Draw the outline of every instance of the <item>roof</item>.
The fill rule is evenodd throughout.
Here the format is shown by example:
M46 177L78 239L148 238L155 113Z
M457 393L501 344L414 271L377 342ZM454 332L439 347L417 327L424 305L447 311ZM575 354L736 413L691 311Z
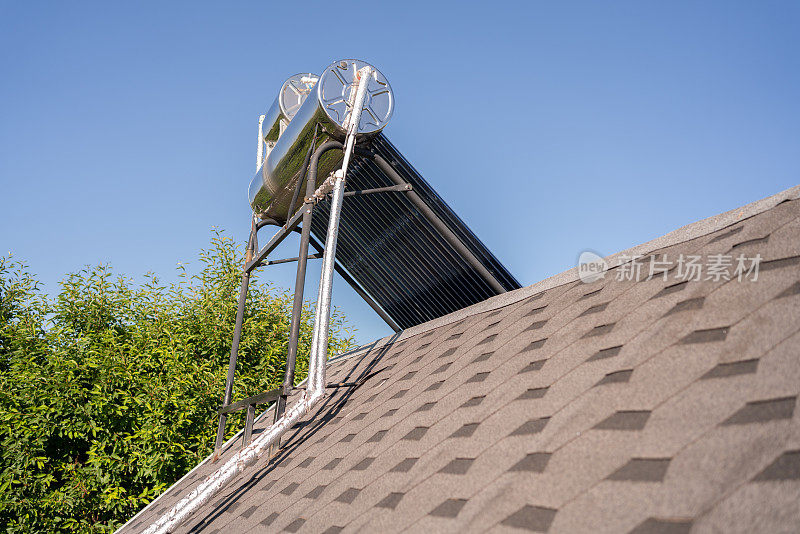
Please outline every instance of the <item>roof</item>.
M796 407L800 378L800 187L682 229L608 259L611 268L604 279L585 285L574 269L530 287L511 292L376 342L330 361L328 382L357 384L334 389L315 411L286 435L280 453L271 461L259 460L186 522L176 532L578 532L794 531L800 522L800 415ZM641 281L616 280L631 255L762 256L757 280L675 281L674 273ZM140 532L219 466L206 460L134 518L120 532ZM239 449L239 436L226 444L226 458ZM270 412L257 421L255 433L269 425Z

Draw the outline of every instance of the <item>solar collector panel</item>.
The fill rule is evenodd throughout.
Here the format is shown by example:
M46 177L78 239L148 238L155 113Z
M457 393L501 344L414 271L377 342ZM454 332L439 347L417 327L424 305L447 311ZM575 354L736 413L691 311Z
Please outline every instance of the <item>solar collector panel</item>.
M388 192L347 197L343 206L337 251L337 261L386 312L402 329L423 323L494 296L497 292L458 251L454 249L408 198L405 192ZM518 289L519 284L381 133L371 141L371 148L388 162L413 189L422 200L461 241L506 290ZM394 185L393 181L369 157L357 156L348 173L347 190L362 190ZM324 241L330 207L324 202L318 204L312 224L312 234Z
M410 211L413 207L401 193L395 193L393 199L387 194L375 199L376 210L380 215L382 225L392 224L392 219L397 220L401 215L399 210L414 214L413 220L417 231L410 231L405 233L406 240L403 247L397 247L391 258L401 259L410 264L410 271L418 275L409 290L409 295L426 293L425 289L437 284L447 284L446 291L437 291L439 297L433 304L445 304L445 310L459 307L464 303L457 303L453 298L459 294L459 287L450 283L449 276L458 257L451 255L445 244L418 214ZM409 204L400 208L398 204ZM438 301L444 299L444 303Z
M366 254L366 248L360 242L363 238L348 224L342 221L337 250L337 260L382 307L401 327L414 319L403 310L393 311L386 304L400 300L398 280L393 280L397 275L390 271L384 272L370 259L355 264L348 260L355 254ZM327 223L328 211L326 205L321 205L318 211L319 217L315 217L312 224L312 232L318 235L324 235ZM375 277L382 277L384 284L375 283Z
M487 268L507 291L521 287L517 280L499 261L492 253L436 192L430 185L382 133L371 142L372 148L395 168L406 181L412 184L419 195L461 240L470 251L485 264Z
M353 217L352 203L348 208L347 218L348 224L343 224L340 235L345 240L340 243L345 252L337 255L347 270L357 278L370 293L378 293L387 289L392 293L388 300L378 299L382 304L404 301L418 292L420 275L405 255L398 254L391 250L376 251L369 243L369 239L377 237L363 228L354 227L351 222L361 220L361 216ZM441 305L428 295L422 295L411 302L417 314L423 314ZM387 227L385 220L374 221L372 228ZM404 244L404 250L410 250L409 244ZM362 237L365 233L369 236L365 241ZM351 261L354 256L358 257L358 261ZM393 259L387 262L387 256Z
M420 227L420 232L407 232L405 247L399 247L398 256L408 255L412 256L412 265L426 272L427 278L417 282L416 291L430 285L433 280L448 283L450 292L442 294L451 305L457 305L451 298L459 288L449 283L448 273L453 269L454 262L458 261L458 257L453 255L446 245L421 217L412 211L405 211L413 208L405 197L403 193L394 193L395 198L388 198L376 199L375 204L381 204L378 208L382 215L398 218L410 213L414 213L413 223ZM446 261L449 256L450 262ZM428 234L426 239L424 234Z

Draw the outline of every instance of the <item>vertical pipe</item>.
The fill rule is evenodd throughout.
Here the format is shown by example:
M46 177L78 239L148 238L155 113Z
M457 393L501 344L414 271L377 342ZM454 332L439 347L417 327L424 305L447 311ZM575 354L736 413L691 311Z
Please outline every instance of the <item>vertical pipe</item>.
M265 115L260 115L258 122L258 134L257 157L257 163L256 172L260 169L264 159L263 156L264 139L263 136L263 123L265 119Z
M351 158L360 122L360 118L365 99L369 75L372 71L371 67L363 67L357 74L358 85L352 103L348 127L348 135L346 140L342 168L335 176L330 211L319 289L311 353L311 358L320 370L309 378L309 389L325 391L325 382L331 300L336 250L345 183L349 162Z
M308 252L312 222L314 204L306 201L302 221L300 246L292 314L292 322L290 328L285 375L283 383L283 393L276 402L274 422L278 421L284 414L288 395L294 383L295 368L304 293L304 286L307 268ZM319 147L312 158L310 152L307 158L307 170L303 173L308 175L306 187L306 198L311 198L316 188L318 162L323 152L332 148L325 144ZM274 455L280 447L280 436L271 447L270 456Z
M309 377L309 388L325 390L325 362L327 358L330 312L335 254L337 242L339 221L343 197L344 181L343 177L337 177L333 189L333 197L331 203L331 209L323 259L322 273L320 281L317 304L316 317L312 342L311 357L319 360L320 370L316 375Z

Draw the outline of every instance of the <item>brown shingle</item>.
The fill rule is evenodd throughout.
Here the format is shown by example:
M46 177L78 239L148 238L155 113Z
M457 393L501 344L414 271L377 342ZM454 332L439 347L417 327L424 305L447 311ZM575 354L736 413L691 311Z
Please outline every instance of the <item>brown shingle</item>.
M800 282L796 282L778 295L776 298L783 298L792 296L800 294Z
M544 418L539 418L530 420L524 423L513 431L511 434L513 436L535 434L541 432L547 424L550 418L546 417Z
M477 406L481 404L485 398L485 396L475 396L465 402L460 407L465 408Z
M512 471L528 471L540 473L544 471L551 456L551 453L529 453L521 460L512 466L509 470Z
M557 512L555 509L537 506L526 505L504 519L501 523L506 526L517 528L534 532L547 532Z
M418 460L418 458L406 458L396 465L390 470L393 472L406 472L410 470Z
M669 295L685 289L688 285L688 281L685 281L677 283L671 284L665 287L658 293L653 297L654 299Z
M523 373L527 373L533 371L540 371L546 362L545 358L531 362L518 372Z
M754 374L757 370L759 359L751 359L735 362L720 363L701 377L701 379L721 378L747 374Z
M630 534L687 534L691 531L692 523L690 520L649 518L630 531Z
M306 494L305 497L311 499L317 499L323 492L327 487L327 485L319 485L313 489Z
M651 482L662 482L665 476L671 460L667 458L634 458L609 476L607 480L622 481Z
M605 375L606 376L596 384L597 386L615 383L625 383L629 381L632 375L633 371L632 369L621 370L612 372Z
M543 321L536 321L530 324L526 330L527 331L531 331L540 329L546 325L547 321L545 320L541 320Z
M542 387L538 388L530 388L528 389L517 397L516 400L520 400L537 399L542 398L548 391L549 387Z
M729 329L728 327L722 327L720 328L706 329L693 332L682 339L681 343L686 344L705 343L723 341L727 336Z
M428 427L418 426L413 429L405 435L402 439L407 440L412 440L417 441L421 439L428 432Z
M336 497L334 501L341 502L347 504L351 504L359 494L362 490L355 488L351 487L346 490Z
M682 301L676 304L666 315L670 315L681 312L700 309L702 308L706 297L697 297Z
M642 430L645 426L650 416L651 411L620 411L613 414L594 426L595 429L612 430Z
M470 467L474 461L474 458L456 458L450 462L438 471L439 473L450 474L454 474L461 475L466 474Z
M615 325L614 323L605 324L599 325L595 327L586 333L583 337L585 338L589 338L604 335L610 333L613 329Z
M389 494L376 504L376 507L384 508L395 509L405 495L404 493L397 492L393 492Z
M440 504L429 513L433 516L452 518L456 517L466 503L466 499L448 499Z
M452 433L450 437L455 438L466 438L471 436L475 431L479 425L479 423L467 423L453 433Z
M598 360L612 357L618 355L623 346L620 345L600 350L596 353L590 357L587 361L594 361Z
M376 457L366 457L351 468L353 470L358 471L362 471L367 469L374 461Z
M597 313L604 311L608 306L609 302L592 306L583 312L580 316L581 317L587 316L592 314Z
M789 480L800 480L800 450L786 451L752 480L756 481Z
M796 402L796 397L781 398L750 402L722 423L724 425L735 425L755 423L783 419L791 419L793 415Z
M301 518L297 518L284 528L284 531L292 533L298 532L305 522L305 519Z

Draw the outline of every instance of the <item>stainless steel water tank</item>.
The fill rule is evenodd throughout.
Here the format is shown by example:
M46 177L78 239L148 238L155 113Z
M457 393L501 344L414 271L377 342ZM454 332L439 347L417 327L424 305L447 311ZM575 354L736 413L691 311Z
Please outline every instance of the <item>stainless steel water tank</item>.
M255 213L262 217L285 221L289 216L289 205L296 186L301 177L306 155L328 139L344 140L346 133L345 125L351 112L351 93L356 87L356 74L362 67L370 65L360 60L351 59L334 62L324 70L315 86L305 97L285 131L281 134L261 168L250 182L249 201ZM381 131L391 117L394 106L394 97L388 80L373 66L358 129L358 140L367 139ZM340 151L333 150L325 153L320 159L318 171L318 184L340 166L343 155ZM306 186L301 183L301 194Z
M273 103L265 115L263 126L264 141L273 143L277 141L281 130L280 125L281 121L288 125L308 95L313 89L318 79L317 75L310 73L297 73L285 81Z

